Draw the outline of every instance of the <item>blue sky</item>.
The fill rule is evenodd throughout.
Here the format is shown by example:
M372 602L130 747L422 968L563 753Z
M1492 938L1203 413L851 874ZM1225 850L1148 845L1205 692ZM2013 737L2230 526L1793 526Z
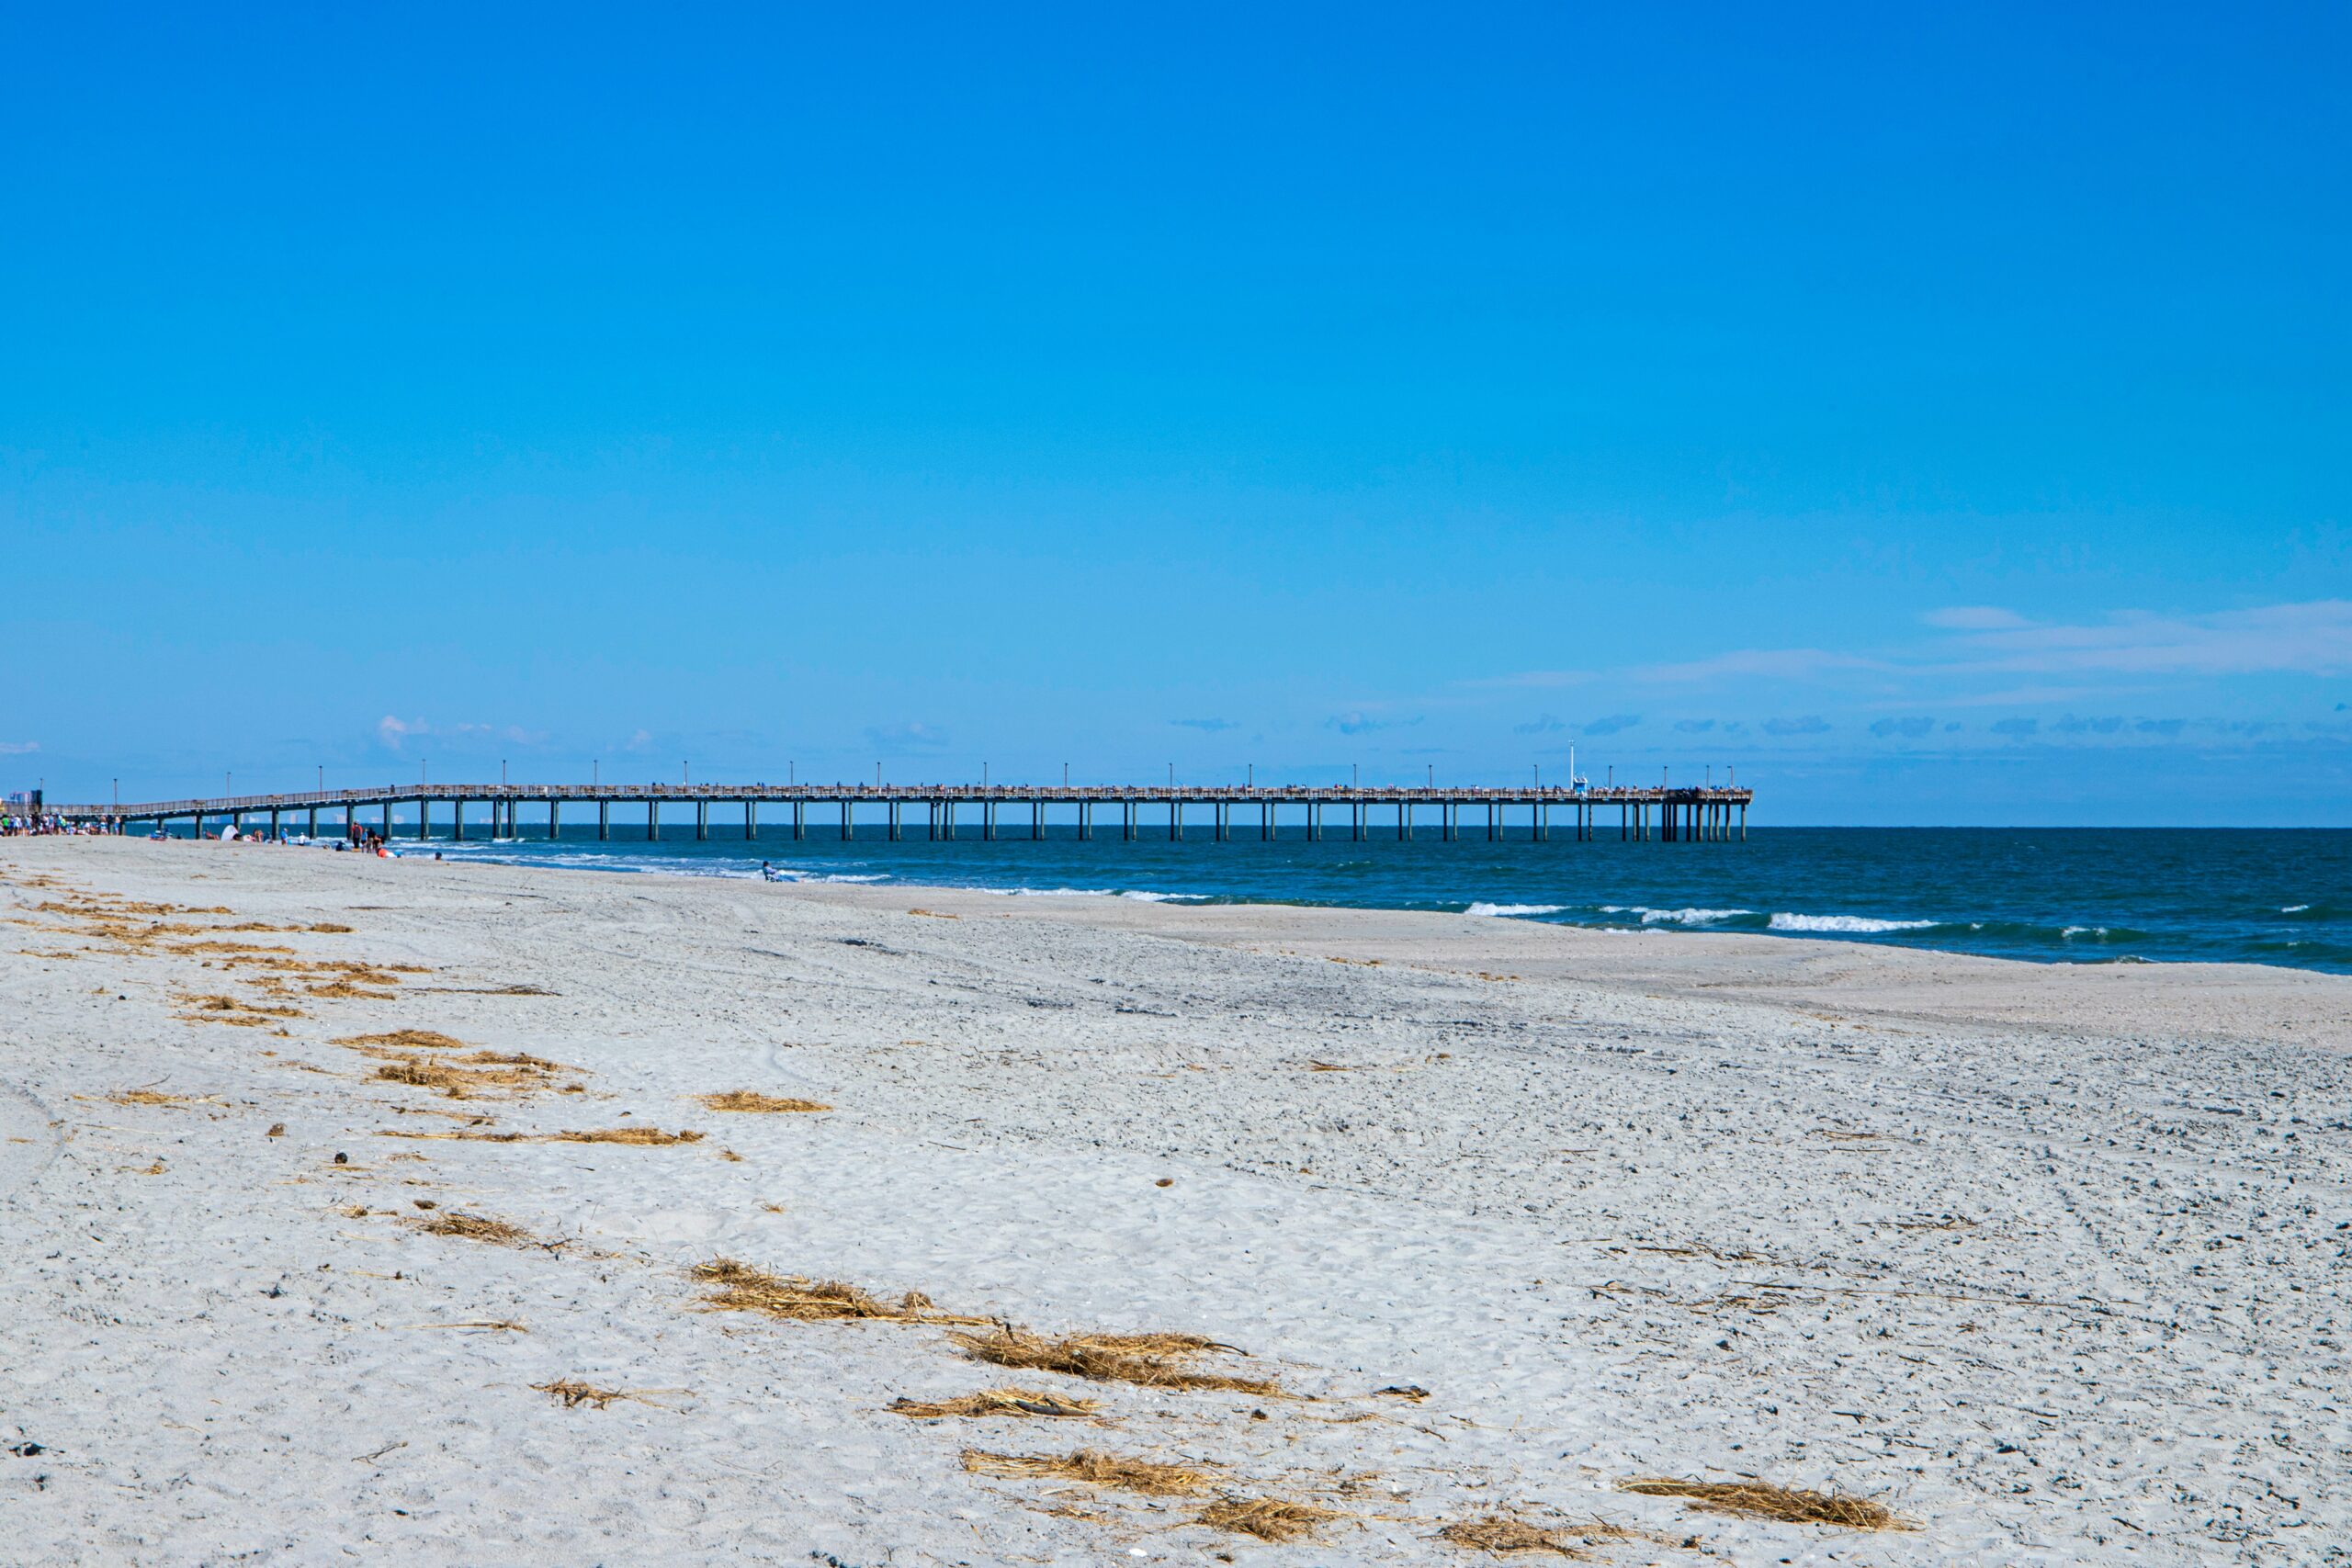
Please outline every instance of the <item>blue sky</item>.
M379 779L515 777L830 777L1119 776L1518 779L1536 765L1636 778L1737 766L1775 821L2352 822L2352 533L2347 533L2347 22L2341 9L1486 8L645 10L402 6L334 12L13 8L0 31L0 581L12 662L0 699L0 782L82 795Z

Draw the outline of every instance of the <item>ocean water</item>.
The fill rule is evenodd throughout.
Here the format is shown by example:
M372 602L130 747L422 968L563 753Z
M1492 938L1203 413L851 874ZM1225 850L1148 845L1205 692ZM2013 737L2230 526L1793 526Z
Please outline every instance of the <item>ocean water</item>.
M1179 844L1161 835L1126 843L1113 832L1084 842L1057 824L1042 842L1022 838L886 841L880 825L859 824L859 839L842 843L831 825L797 843L771 823L751 842L714 823L707 841L673 824L654 842L616 823L612 840L597 841L592 827L566 824L561 839L452 842L443 823L429 848L447 856L555 866L757 878L763 859L794 879L951 886L1033 897L1090 892L1177 902L1268 902L1441 910L1602 928L1787 934L2070 963L2236 960L2352 973L2352 830L1752 829L1746 843L1625 842L1615 839L1442 842L1430 826L1413 839L1257 840L1252 828L1217 844L1204 823Z

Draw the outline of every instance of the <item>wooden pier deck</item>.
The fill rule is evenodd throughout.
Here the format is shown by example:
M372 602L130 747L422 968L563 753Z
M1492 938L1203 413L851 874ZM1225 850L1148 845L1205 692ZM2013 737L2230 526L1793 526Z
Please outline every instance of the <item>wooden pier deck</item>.
M412 818L405 838L556 838L567 807L594 809L598 840L661 834L665 807L692 811L695 838L758 838L763 807L787 810L790 838L803 840L821 828L842 837L1044 839L1050 809L1067 810L1081 840L1096 838L1097 816L1114 816L1119 837L1130 841L1160 826L1181 841L1191 826L1208 828L1218 842L1244 836L1370 839L1376 834L1411 840L1425 822L1452 842L1467 828L1487 839L1551 840L1555 823L1577 840L1603 837L1603 818L1620 839L1682 842L1744 840L1752 790L1736 787L1379 787L956 784L420 784L130 804L43 804L43 813L124 832L133 824L189 823L193 831L266 816L272 837L300 816L308 837L318 838L323 813L334 836L393 835L395 812ZM728 808L729 821L713 823L714 807Z

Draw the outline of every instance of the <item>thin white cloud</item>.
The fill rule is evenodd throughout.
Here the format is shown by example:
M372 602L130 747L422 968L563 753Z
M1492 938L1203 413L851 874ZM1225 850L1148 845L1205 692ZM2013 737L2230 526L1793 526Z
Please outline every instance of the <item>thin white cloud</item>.
M1587 683L1600 678L1601 671L1573 670L1521 671L1498 676L1480 678L1463 682L1462 685L1476 688L1555 688Z
M1390 718L1370 716L1360 710L1352 710L1333 716L1326 721L1327 727L1348 736L1389 728L1414 726L1422 722L1421 716Z
M1840 676L1874 675L1881 698L1901 706L1921 700L1901 694L1922 678L1965 678L1983 675L2074 677L2039 691L1973 694L1963 689L1939 699L1976 706L2013 701L2080 701L2103 688L2087 683L2103 676L2210 676L2291 673L2325 676L2352 671L2352 600L2320 600L2188 615L2122 611L2098 621L2039 622L1997 606L1959 606L1931 611L1922 618L1940 635L1868 653L1814 647L1736 649L1697 660L1636 666L1611 674L1619 682L1661 684L1709 683L1755 680L1834 684ZM1566 683L1598 678L1595 672L1526 672L1470 683L1488 686Z
M950 741L947 733L940 727L917 721L909 721L893 725L870 727L863 732L870 745L885 752L893 754L912 751L933 752L944 747Z
M2080 684L2061 686L2029 684L1986 692L1949 696L1941 699L1948 705L1965 707L2013 706L2080 702L2131 694L2141 689L2133 686Z
M1941 628L1962 630L1994 630L2029 626L2033 623L2015 612L1996 606L1952 606L1928 612L1921 617L1926 624Z
M1808 680L1840 671L1883 671L1894 667L1883 660L1813 648L1777 649L1737 649L1693 661L1643 666L1630 671L1634 679L1662 682L1710 682L1746 677L1761 677L1786 680Z
M2219 676L2264 673L2334 674L2352 669L2352 601L2323 600L2188 616L2129 612L2088 624L2027 623L1982 626L1953 638L1933 668L1948 672L2103 673Z
M548 739L547 732L526 729L515 725L462 722L438 727L423 718L404 719L387 714L376 726L379 741L390 749L399 750L407 739L437 736L455 740L498 739L520 746L535 746Z
M37 752L40 750L40 743L36 741L0 742L0 755L23 755Z
M1781 740L1864 732L1879 741L1919 742L1935 734L1969 735L2001 745L2158 745L2201 734L2272 742L2293 728L2283 721L2232 717L2138 719L2128 715L2180 700L2183 682L2289 677L2326 680L2352 673L2352 598L2290 602L2194 614L2123 611L2071 620L2036 619L1997 605L1953 605L1928 611L1909 637L1857 650L1820 646L1735 649L1691 660L1585 672L1524 673L1462 686L1524 686L1540 681L1605 680L1624 698L1676 706L1695 692L1712 703L1743 694L1751 703L1761 694L1781 714L1753 727ZM1673 726L1679 737L1702 733L1686 719ZM2214 692L2216 707L2238 708L2243 704ZM1946 709L1940 728L1919 715ZM1726 721L1719 733L1735 738L1740 729ZM1951 712L1973 716L1963 726Z

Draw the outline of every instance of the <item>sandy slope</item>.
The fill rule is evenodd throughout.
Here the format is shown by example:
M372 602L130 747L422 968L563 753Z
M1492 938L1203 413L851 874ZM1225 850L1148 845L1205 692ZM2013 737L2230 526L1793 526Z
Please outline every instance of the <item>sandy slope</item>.
M1481 1560L1435 1538L1444 1524L1495 1512L1632 1529L1589 1550L1617 1563L2304 1563L2344 1561L2352 1432L2344 1414L2347 982L2230 967L2053 969L1765 939L1605 936L1459 917L1219 909L524 871L237 846L12 840L1 848L0 1156L0 1512L11 1562L1394 1562ZM1278 1381L1298 1398L1098 1384L966 1361L936 1325L792 1323L702 1311L687 1267L720 1254L1052 1330L1193 1329L1252 1351L1201 1368ZM1631 1475L1761 1478L1879 1498L1918 1528L1880 1534L1727 1518L1613 1489ZM545 1093L447 1096L368 1077L381 1062L331 1041L403 1027L564 1064ZM1089 1447L1216 1470L1204 1497L1166 1499L963 1472L965 1446L1032 1455ZM906 1419L885 1406L1012 1382L1101 1400L1106 1422ZM1223 1492L1313 1503L1345 1515L1307 1542L1277 1547L1190 1522ZM674 1147L382 1136L636 1127L706 1132ZM684 1096L745 1087L831 1102L821 1115L714 1114ZM423 1235L410 1222L455 1210L514 1222L553 1248ZM569 1377L640 1397L567 1409L532 1386ZM83 893L232 913L107 916ZM320 961L416 966L336 987ZM284 1017L190 1008L199 994L295 1010Z

